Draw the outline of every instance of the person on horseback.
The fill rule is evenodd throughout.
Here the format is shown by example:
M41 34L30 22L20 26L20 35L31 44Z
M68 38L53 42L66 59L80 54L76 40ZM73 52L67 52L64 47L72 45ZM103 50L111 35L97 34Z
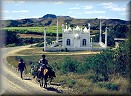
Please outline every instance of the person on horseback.
M23 76L22 75L25 68L26 70L26 66L23 60L24 59L20 59L20 61L18 65L18 71L20 71L21 80L22 78L23 80Z
M43 54L42 57L43 58L39 60L39 63L42 68L43 68L43 67L48 65L48 60L45 59L46 56Z
M40 84L41 88L43 85L43 79L44 81L44 88L48 87L47 86L48 79L47 81L48 76L50 79L51 77L51 82L54 76L55 78L55 73L52 69L50 65L49 65L47 60L44 58L46 57L43 53L42 57L43 58L39 60L39 62L40 66L38 67L37 76L38 79L37 80ZM53 73L53 74L52 75L52 73Z
M37 69L37 80L39 83L41 79L45 77L42 76L44 76L43 72L45 68L45 65L47 68L48 64L48 60L45 59L46 56L43 54L42 57L43 58L39 60L39 65ZM43 84L42 83L42 85L43 85ZM41 86L41 85L40 84L40 86Z

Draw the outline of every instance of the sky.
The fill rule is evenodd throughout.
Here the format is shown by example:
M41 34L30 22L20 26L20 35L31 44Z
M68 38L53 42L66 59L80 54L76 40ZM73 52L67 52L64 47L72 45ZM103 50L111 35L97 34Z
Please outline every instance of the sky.
M69 16L74 18L85 19L95 18L108 19L117 19L128 20L129 13L128 8L129 8L128 5L130 0L93 0L58 0L60 1L54 0L34 0L25 0L27 1L21 0L2 0L2 9L1 11L2 15L2 19L5 20L26 19L24 18L39 18L47 14L54 14L57 16Z

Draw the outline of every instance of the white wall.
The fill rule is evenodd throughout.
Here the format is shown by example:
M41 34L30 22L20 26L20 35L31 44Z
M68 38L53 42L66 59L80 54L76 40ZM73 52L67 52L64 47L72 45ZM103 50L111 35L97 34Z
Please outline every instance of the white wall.
M70 48L74 48L72 47L76 48L85 47L90 47L90 33L82 33L78 32L80 33L77 32L76 34L79 34L80 38L80 39L75 38L75 34L76 33L63 33L63 45L62 43L63 49L65 47ZM71 45L69 46L66 45L67 41L67 39L70 39L71 41ZM83 44L83 39L86 39L86 46L81 45Z

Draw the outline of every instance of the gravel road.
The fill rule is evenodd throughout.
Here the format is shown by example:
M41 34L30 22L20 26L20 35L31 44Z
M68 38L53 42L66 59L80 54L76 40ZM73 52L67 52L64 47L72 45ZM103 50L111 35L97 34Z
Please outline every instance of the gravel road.
M61 95L62 93L62 91L58 90L56 87L56 86L49 85L47 89L43 88L40 87L38 83L36 83L34 79L28 80L22 80L19 75L19 73L16 69L12 67L8 64L7 65L6 56L12 54L13 54L18 51L23 50L29 47L30 46L21 46L21 47L5 48L1 48L0 53L1 57L0 62L1 60L0 67L0 88L1 86L0 91L0 95L44 95L42 94L51 95Z

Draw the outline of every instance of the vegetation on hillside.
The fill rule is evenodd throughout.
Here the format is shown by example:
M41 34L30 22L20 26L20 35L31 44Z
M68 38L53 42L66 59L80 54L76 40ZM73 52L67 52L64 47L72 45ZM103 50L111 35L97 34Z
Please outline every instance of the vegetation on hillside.
M40 35L44 35L44 27L5 27L7 28L2 28L3 31L7 31L16 32L22 34L33 34ZM47 36L56 36L56 31L57 27L55 26L47 26L46 28L46 32ZM61 29L62 31L62 29L59 25L58 30L60 36L62 33Z
M65 24L67 23L71 26L73 27L78 25L79 26L88 26L88 22L89 23L91 24L91 28L94 29L98 29L99 27L99 20L98 18L86 19L79 19L73 18L69 16L57 16L53 14L47 14L42 17L38 18L31 18L16 20L4 20L2 24L3 27L37 27L35 26L39 27L48 26L52 26L56 25L57 19L58 17L59 22L59 26L63 25L61 24ZM102 21L102 26L113 26L119 24L127 24L127 21L122 20L118 19L101 19Z

